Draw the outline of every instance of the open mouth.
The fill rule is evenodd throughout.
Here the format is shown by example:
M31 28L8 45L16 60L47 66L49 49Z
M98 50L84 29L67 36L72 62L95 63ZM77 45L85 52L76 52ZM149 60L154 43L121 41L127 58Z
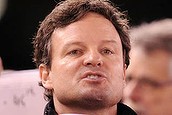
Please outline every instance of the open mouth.
M90 74L92 75L88 75L86 78L94 80L98 79L100 76L98 75L94 75Z
M83 78L83 80L86 80L92 82L90 81L95 82L100 82L106 79L105 75L101 72L85 72Z

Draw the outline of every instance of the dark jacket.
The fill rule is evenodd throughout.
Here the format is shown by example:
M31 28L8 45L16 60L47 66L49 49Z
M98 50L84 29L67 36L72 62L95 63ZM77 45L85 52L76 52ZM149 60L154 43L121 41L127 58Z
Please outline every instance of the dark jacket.
M131 108L126 105L122 104L123 103L118 103L117 106L117 115L137 115ZM49 101L51 102L48 102L46 106L44 111L44 115L58 115L58 113L56 113L54 106L54 105L53 101Z

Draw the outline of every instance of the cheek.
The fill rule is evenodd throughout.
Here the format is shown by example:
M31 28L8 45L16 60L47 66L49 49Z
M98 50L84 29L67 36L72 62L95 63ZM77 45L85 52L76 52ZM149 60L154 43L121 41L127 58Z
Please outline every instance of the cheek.
M116 85L114 87L118 86L122 88L124 88L125 84L125 70L123 65L121 64L119 64L117 65L109 67L111 68L111 72L109 73L113 73L110 75L112 76L111 79L113 85Z
M165 97L167 96L165 92L162 90L156 90L158 91L155 90L153 91L144 91L144 92L143 96L144 102L147 107L154 108L158 107L158 105L164 105L165 100L169 98Z
M79 65L80 65L79 61L75 61L61 60L60 61L58 60L56 64L55 60L52 64L51 71L53 76L52 77L53 81L60 82L69 82L74 77L76 73L79 69Z
M114 79L117 79L122 80L120 79L124 80L125 76L125 66L124 68L123 63L120 63L116 64L111 64L111 66L109 68L111 72Z
M158 99L159 104L166 104L170 102L172 102L172 86L168 86L164 87L164 89L158 91L158 93L154 95L157 95L157 99L154 101L157 101ZM171 87L171 88L170 89L170 87Z
M59 60L61 59L57 59L57 61L52 61L52 66L51 70L54 71L59 72L64 75L64 73L69 73L74 71L76 67L76 69L77 69L81 63L77 60L73 60L63 59Z

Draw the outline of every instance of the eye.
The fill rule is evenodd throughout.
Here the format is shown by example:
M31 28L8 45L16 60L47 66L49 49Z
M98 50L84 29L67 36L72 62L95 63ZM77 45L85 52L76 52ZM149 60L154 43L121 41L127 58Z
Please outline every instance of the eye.
M73 50L72 50L68 53L66 54L71 55L73 56L82 54L82 51L77 49Z
M111 55L114 54L112 50L106 48L102 50L102 53L107 55Z
M128 83L132 81L134 79L130 76L126 76L126 82Z

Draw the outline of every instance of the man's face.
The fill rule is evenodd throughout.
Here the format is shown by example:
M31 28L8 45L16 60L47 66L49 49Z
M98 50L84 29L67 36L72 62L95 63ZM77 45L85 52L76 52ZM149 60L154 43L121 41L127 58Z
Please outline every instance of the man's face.
M167 53L161 50L155 51L149 54L147 54L138 48L136 48L131 51L131 62L129 68L128 68L126 73L127 85L124 91L124 102L134 109L138 114L139 115L172 115L172 108L171 110L172 104L172 79L170 67L170 60L172 60L170 54Z
M122 47L120 38L116 30L110 21L109 21L100 15L93 13L88 13L85 17L78 21L71 24L66 27L62 28L57 28L52 35L52 63L50 71L48 72L48 76L44 80L49 82L43 83L44 87L51 89L53 89L53 95L55 102L60 104L74 106L92 108L92 109L107 106L112 106L118 102L119 102L122 96L123 88L125 83L124 76L125 70L123 60Z

